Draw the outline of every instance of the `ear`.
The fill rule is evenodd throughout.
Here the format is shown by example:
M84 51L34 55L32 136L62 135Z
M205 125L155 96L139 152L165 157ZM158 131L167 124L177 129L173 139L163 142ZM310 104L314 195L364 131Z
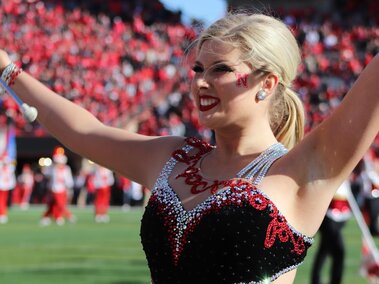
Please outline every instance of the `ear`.
M279 82L279 76L273 73L269 73L265 78L263 82L263 84L262 89L269 95L273 94Z

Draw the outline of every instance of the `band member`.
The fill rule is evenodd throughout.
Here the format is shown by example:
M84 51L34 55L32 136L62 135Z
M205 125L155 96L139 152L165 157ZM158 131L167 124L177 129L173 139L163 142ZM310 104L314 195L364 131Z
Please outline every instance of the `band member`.
M29 208L29 206L31 195L33 190L34 182L34 174L29 164L24 164L21 174L17 177L17 179L19 194L20 208L25 210Z
M347 179L338 189L330 204L325 217L320 228L320 241L313 265L312 276L312 284L321 284L321 272L327 257L331 256L332 260L329 283L338 284L342 283L342 279L344 266L345 252L344 237L343 239L342 229L346 223L346 221L352 216L347 197L348 191L350 191L350 183Z
M106 168L95 164L93 175L93 185L95 189L95 200L94 204L95 210L95 221L99 223L105 223L109 222L109 217L108 212L110 204L111 188L114 183L114 179L113 172Z
M72 222L75 220L73 216L67 207L68 203L68 192L72 190L73 184L73 178L71 168L67 164L67 158L62 147L58 147L54 150L53 157L53 163L51 167L47 170L46 174L49 179L49 191L50 197L47 202L47 209L43 215L41 221L41 225L49 225L52 219L59 225L63 225L66 219Z
M15 168L14 162L7 156L0 158L0 224L4 224L8 222L8 198L10 190L14 189L16 185Z

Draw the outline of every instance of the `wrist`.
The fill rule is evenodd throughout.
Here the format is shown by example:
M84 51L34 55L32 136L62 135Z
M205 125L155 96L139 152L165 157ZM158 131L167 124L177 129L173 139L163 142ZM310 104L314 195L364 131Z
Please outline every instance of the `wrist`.
M8 56L4 51L0 50L0 76L1 76L6 67L10 65L12 62Z
M1 77L5 69L8 65L4 66L6 67L0 67L0 77Z
M11 62L4 68L0 74L0 77L3 82L7 85L9 86L13 85L15 81L18 76L23 70L13 63ZM2 95L3 91L2 89L2 93L1 91L0 95Z

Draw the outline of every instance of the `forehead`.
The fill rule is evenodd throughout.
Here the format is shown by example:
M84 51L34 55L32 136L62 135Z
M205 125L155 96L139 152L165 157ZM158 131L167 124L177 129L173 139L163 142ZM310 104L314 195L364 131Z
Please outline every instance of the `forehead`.
M196 56L196 61L197 61L205 65L210 64L217 61L226 61L233 62L237 63L241 57L241 53L239 49L235 47L230 44L220 41L216 40L206 40L202 45Z

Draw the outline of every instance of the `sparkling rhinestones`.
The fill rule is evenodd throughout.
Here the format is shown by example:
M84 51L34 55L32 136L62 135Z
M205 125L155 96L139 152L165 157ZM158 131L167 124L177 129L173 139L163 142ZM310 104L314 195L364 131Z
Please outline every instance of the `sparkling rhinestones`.
M247 204L258 211L265 211L270 218L267 226L264 244L260 244L269 249L277 242L290 242L293 248L292 252L299 255L303 253L305 249L304 242L312 243L313 239L309 238L298 232L288 224L286 220L276 207L265 194L257 189L256 185L245 179L238 178L223 182L224 189L213 194L190 211L185 210L178 196L168 183L168 178L172 171L178 161L185 163L190 166L186 169L189 173L198 172L190 167L194 160L198 159L207 152L210 146L203 143L199 144L194 140L187 140L188 144L179 151L175 151L172 158L166 164L154 187L149 204L155 207L159 216L164 220L164 225L168 233L168 239L170 243L174 264L177 265L184 248L188 241L188 237L196 228L203 218L207 215L220 210L226 206L234 206L237 208L241 208ZM286 153L285 148L280 144L274 144L240 172L238 175L248 177L263 178L269 168L268 164L272 163L279 157ZM194 145L199 146L199 152L192 156L188 154L193 149ZM261 232L260 228L253 229Z

